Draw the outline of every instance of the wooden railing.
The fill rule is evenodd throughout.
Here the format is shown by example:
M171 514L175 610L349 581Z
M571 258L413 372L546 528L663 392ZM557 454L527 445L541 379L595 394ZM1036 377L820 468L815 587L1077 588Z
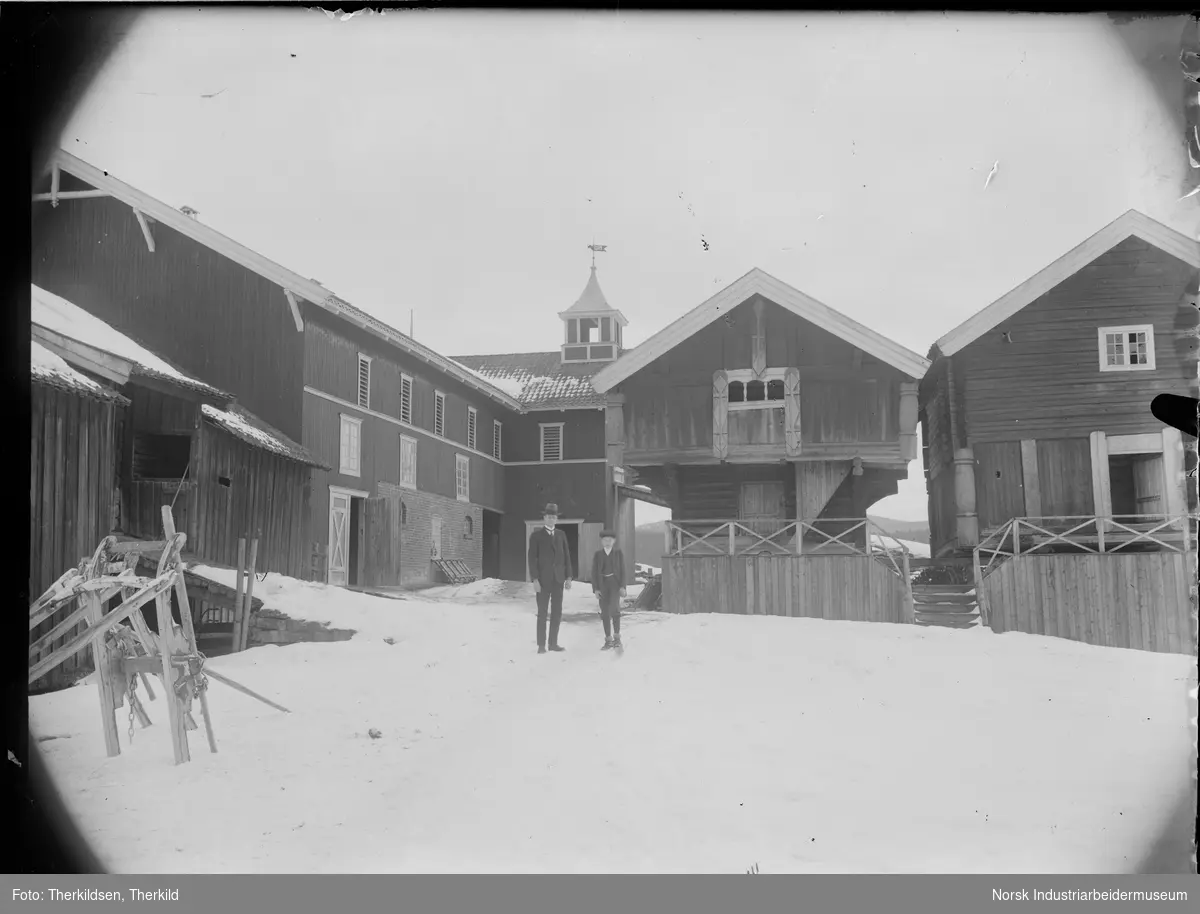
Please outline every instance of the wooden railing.
M1192 526L1197 520L1196 516L1138 515L1124 515L1112 517L1077 516L1014 518L983 539L973 550L977 582L1009 558L1022 555L1073 552L1095 554L1143 551L1189 552L1192 547Z
M897 538L866 518L821 518L813 521L776 521L692 520L667 522L667 556L744 556L768 554L787 555L859 555L876 559L905 580L909 578L910 550ZM819 540L816 544L805 541L811 534ZM864 540L865 546L859 544L856 539Z

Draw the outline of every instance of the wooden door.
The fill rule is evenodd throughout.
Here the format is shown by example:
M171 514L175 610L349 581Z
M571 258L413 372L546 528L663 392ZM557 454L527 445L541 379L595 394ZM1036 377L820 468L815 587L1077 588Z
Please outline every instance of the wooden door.
M1136 514L1141 515L1160 515L1165 513L1163 458L1161 454L1139 456L1133 460L1134 492L1136 503Z
M392 544L391 509L390 500L383 497L372 497L364 501L364 525L365 530L363 542L364 562L364 583L373 586L389 586L399 583Z
M440 560L442 557L442 517L439 515L434 515L431 519L431 557L435 560Z
M330 492L328 565L328 583L335 586L346 586L348 577L349 525L351 497L344 493Z
M782 481L766 481L764 482L746 482L741 485L740 495L739 518L744 525L762 536L770 536L776 533L785 519L784 502L784 485Z

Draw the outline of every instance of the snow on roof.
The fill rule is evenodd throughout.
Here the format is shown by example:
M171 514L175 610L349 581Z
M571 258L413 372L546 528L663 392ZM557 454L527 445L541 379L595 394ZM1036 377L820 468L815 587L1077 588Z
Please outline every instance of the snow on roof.
M332 468L322 464L307 450L261 420L237 406L221 409L208 404L202 404L203 416L234 436L253 446L258 447L283 457L328 470Z
M526 409L553 409L596 408L605 405L605 397L597 392L591 382L591 377L608 363L562 364L560 351L523 353L453 357L455 361L494 385L506 385L504 389L514 391L519 387L521 392L512 394Z
M228 395L203 382L184 374L125 334L76 305L31 283L31 323L55 333L103 351L133 364L138 373L164 378L184 386L228 398Z
M123 401L124 398L74 369L59 356L35 341L31 341L31 377L60 388L106 400Z
M526 383L513 377L490 377L475 370L456 360L452 360L470 374L484 382L502 391L515 399L520 400Z

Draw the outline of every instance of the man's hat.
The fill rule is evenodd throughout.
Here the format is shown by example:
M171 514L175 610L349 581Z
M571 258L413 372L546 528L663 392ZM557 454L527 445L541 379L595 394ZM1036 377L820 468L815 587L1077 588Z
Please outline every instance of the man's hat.
M616 539L616 534L612 530L608 529L603 529L600 535L600 539L607 538L611 538Z
M558 505L554 503L547 503L543 511L543 515L551 515L558 516Z

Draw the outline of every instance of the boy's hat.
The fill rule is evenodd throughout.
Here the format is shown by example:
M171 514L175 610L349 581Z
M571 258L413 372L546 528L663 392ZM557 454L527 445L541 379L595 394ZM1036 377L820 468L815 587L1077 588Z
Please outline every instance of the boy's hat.
M557 516L559 512L557 503L547 503L542 511L543 515L552 515Z
M603 529L600 535L601 539L607 538L611 538L616 539L616 534L612 530L608 529Z

